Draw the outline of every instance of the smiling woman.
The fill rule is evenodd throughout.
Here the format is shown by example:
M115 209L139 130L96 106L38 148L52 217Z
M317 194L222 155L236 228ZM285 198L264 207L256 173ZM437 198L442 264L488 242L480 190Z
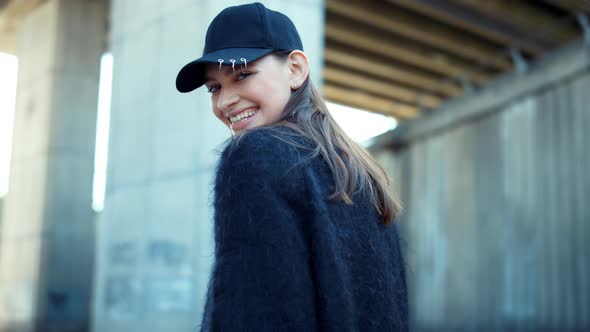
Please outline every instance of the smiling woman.
M16 56L0 53L0 87L0 197L6 196L8 189L12 141L13 123L14 119L17 79L18 61Z
M388 190L387 175L366 150L352 140L337 124L309 78L309 64L296 28L287 16L256 3L226 8L210 23L202 56L182 67L175 84L180 92L189 92L205 85L211 94L213 114L233 132L220 158L214 186L214 210L215 260L201 329L205 331L406 331L408 314L404 263L401 253L395 219L402 206Z

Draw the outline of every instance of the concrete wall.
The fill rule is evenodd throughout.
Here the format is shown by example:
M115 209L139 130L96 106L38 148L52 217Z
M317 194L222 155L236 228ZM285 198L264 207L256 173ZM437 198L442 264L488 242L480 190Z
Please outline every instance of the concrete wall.
M94 317L93 330L98 332L135 331L190 331L200 323L213 255L211 196L212 183L220 145L231 134L212 114L208 93L202 90L188 94L179 94L175 89L175 79L180 67L201 55L206 30L210 21L225 7L244 2L207 0L143 1L141 7L128 0L113 0L111 6L111 47L114 65L108 173L104 211L98 221L97 271L95 277ZM300 30L305 48L310 57L315 83L320 79L323 42L323 2L314 0L284 1L263 1L266 5L289 15Z
M19 65L9 191L4 200L0 246L0 331L87 331L89 326L94 254L94 227L91 206L99 64L100 56L104 49L104 38L106 26L105 2L88 0L81 1L49 0L27 14L19 26L18 37L18 48Z
M393 133L380 137L372 151L386 167L406 206L401 222L404 230L414 331L578 331L590 329L590 209L586 206L590 192L590 130L590 49L589 45L574 44L547 57L523 75L512 74L502 78L482 91L448 103L431 115L401 127Z

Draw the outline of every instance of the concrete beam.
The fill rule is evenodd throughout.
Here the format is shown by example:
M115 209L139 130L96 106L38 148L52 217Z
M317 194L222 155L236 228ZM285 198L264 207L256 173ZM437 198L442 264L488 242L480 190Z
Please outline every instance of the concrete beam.
M443 84L443 79L434 75L429 75L423 72L391 62L387 62L375 57L370 57L365 54L360 55L356 54L348 54L349 50L345 48L332 45L328 45L324 51L326 66L334 65L355 70L359 70L376 77L394 82L401 82L405 84L428 92L448 96L457 96L462 93L461 87L454 83Z
M397 146L403 146L411 142L442 132L449 127L455 126L474 118L478 118L502 109L500 106L533 93L567 78L590 70L590 48L582 41L578 41L548 55L539 61L531 63L529 71L525 73L510 73L500 77L492 82L485 88L477 93L455 99L443 104L442 107L432 112L429 117L405 122L392 131L376 138L372 150L376 151L386 147Z
M531 41L528 35L521 33L517 33L507 26L481 16L465 8L459 6L447 0L387 0L390 2L403 7L431 17L446 23L457 28L472 31L481 36L508 46L514 46L523 49L526 53L534 55L539 54L544 51L547 47L546 45Z
M401 120L406 120L416 117L420 112L416 107L401 103L396 103L389 99L381 98L358 90L331 85L326 84L324 87L324 95L327 100L337 103L359 107L381 114L394 117Z
M359 31L364 29L351 29L349 25L335 18L326 24L326 38L333 40L353 48L363 50L374 53L387 58L414 66L421 69L433 72L438 74L455 78L466 76L479 84L483 83L491 77L488 74L479 72L465 63L452 59L442 57L433 61L433 56L425 54L414 45L405 45L402 47L392 44L390 39L377 36L369 38L366 37L372 35L369 31ZM401 40L396 42L400 44Z
M441 48L450 53L478 63L485 59L492 58L496 60L488 65L496 70L509 70L512 65L508 59L497 57L498 49L490 47L480 39L470 38L466 35L457 33L457 31L432 21L420 20L414 15L400 11L393 11L391 6L385 3L368 1L364 2L345 2L333 0L327 0L326 5L328 11L354 20L362 24L384 30L396 35L400 35L435 48Z
M427 94L422 95L413 90L398 84L372 79L365 75L356 73L348 70L326 67L324 70L324 79L327 81L335 82L341 85L348 86L361 91L366 91L375 95L393 99L403 103L418 106L422 106L426 108L435 108L441 103L441 99L433 95Z
M473 0L451 0L455 3L474 12L479 13L486 17L491 17L494 21L501 22L507 26L512 27L514 31L530 31L530 39L537 41L542 44L549 45L553 48L557 45L570 41L579 34L575 27L560 23L558 19L547 12L527 1L488 1L484 2Z

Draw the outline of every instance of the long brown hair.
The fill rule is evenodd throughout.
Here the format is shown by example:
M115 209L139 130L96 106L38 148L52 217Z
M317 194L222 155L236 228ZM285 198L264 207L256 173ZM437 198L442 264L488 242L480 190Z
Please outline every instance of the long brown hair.
M329 166L334 179L334 191L328 198L333 199L340 199L349 204L354 204L351 198L354 192L368 189L374 205L381 217L382 224L389 225L401 211L400 201L388 190L389 182L384 170L366 150L347 135L336 122L328 110L322 98L311 82L308 77L299 89L294 90L279 120L268 126L282 126L290 128L313 142L315 147L310 156L314 157L321 154ZM290 51L272 53L285 61Z

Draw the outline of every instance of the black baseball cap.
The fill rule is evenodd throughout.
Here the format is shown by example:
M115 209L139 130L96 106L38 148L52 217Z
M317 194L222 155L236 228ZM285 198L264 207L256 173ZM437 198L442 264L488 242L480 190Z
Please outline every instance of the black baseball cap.
M192 91L203 85L205 80L205 70L206 64L211 63L234 66L246 65L274 51L303 50L301 39L292 21L284 14L268 9L260 3L249 4L229 7L218 14L209 25L206 36L204 49L201 57L185 65L177 75L176 86L178 91L184 93Z

